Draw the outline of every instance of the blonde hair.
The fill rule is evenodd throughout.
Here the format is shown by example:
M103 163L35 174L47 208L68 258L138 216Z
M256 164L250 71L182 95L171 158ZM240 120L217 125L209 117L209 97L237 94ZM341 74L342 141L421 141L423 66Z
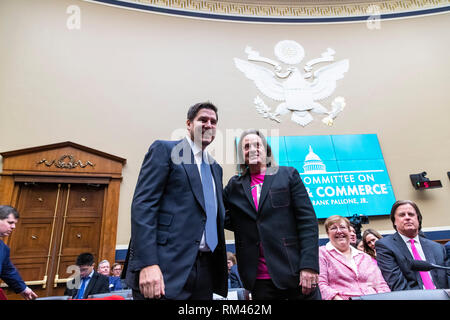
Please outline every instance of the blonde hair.
M227 260L231 260L234 266L235 264L236 266L237 262L236 259L235 254L231 252L227 252Z
M328 233L329 227L336 223L343 222L345 223L348 228L350 228L351 225L349 220L347 218L337 215L332 215L326 219L324 224L327 235Z

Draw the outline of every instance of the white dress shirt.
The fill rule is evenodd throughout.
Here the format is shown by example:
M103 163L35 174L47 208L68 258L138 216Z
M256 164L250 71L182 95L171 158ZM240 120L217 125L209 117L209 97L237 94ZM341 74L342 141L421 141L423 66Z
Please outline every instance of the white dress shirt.
M411 246L410 239L414 239L414 243L417 250L422 260L426 261L426 257L425 256L419 240L419 236L417 234L415 238L410 238L399 233L402 238L405 242L407 246L407 247L411 254L413 258L415 258L414 257Z
M346 256L340 251L329 241L325 246L326 250L330 251L334 250L339 254L343 256L345 260L346 261L350 264L349 265L358 276L358 271L357 266L355 261L355 257L362 252L356 249L352 246L351 245L349 246L351 251L351 257L349 261Z
M202 179L201 171L202 155L205 159L209 159L208 154L206 150L203 150L194 143L191 139L189 135L187 135L186 138L192 150L194 156L194 160L197 166L200 177ZM203 231L202 238L199 246L199 250L202 251L210 251L210 250L206 243L205 231ZM212 177L212 182L214 194L215 201L217 202L216 189L215 183L213 178Z

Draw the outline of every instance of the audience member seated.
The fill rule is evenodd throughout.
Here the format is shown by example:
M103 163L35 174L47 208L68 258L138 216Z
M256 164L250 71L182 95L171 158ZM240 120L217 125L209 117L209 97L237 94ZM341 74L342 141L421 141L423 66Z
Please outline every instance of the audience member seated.
M109 279L109 290L112 291L122 290L123 289L121 283L120 277L116 276L111 276L110 268L110 264L108 260L104 260L99 263L98 267L97 272L108 277Z
M450 281L450 272L445 270L438 269L434 269L428 272L421 272L412 270L412 260L425 260L430 263L443 266L449 266L449 260L445 249L442 245L423 237L420 233L422 226L422 215L417 205L413 202L409 200L399 200L394 203L391 210L390 217L396 232L377 241L375 245L376 247L378 265L385 279L392 291L418 289L448 289Z
M119 263L114 263L112 266L112 276L117 277L120 279L121 286L123 290L126 289L128 289L128 285L126 284L126 280L121 278L122 272L122 265Z
M82 253L77 257L76 264L79 268L79 277L67 282L66 285L67 287L64 294L70 296L74 299L86 299L90 295L101 293L109 293L109 281L108 277L98 273L94 269L94 256L90 253Z
M351 245L356 248L358 241L355 229L353 225L351 223L350 225L349 231L350 241L350 245Z
M362 239L358 239L355 246L352 246L359 250L363 252L364 252L364 244Z
M320 264L319 287L323 300L346 300L350 298L370 294L389 292L389 288L376 264L372 260L370 256L365 253L350 246L350 223L348 219L334 214L325 220L325 228L330 241L326 245L319 248L319 260Z
M227 252L227 256L228 276L228 288L243 288L243 285L240 278L237 267L235 255L231 252Z
M376 231L376 230L372 229L368 229L364 231L362 238L363 242L364 252L371 256L374 260L376 263L376 252L375 245L376 241L377 241L382 238L381 234Z
M122 265L118 263L114 263L112 266L111 272L113 276L118 277L122 276L121 275L122 269Z

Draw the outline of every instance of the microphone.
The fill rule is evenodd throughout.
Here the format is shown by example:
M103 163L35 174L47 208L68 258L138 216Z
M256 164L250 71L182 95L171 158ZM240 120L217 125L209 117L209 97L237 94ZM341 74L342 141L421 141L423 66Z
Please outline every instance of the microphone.
M450 270L450 267L442 266L430 263L426 261L418 260L412 260L411 263L411 269L417 271L429 271L433 269L439 269Z

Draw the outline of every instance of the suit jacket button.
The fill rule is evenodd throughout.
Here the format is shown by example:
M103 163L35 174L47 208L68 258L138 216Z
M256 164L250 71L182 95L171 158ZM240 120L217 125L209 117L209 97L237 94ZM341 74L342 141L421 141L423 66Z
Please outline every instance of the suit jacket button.
M196 240L195 242L196 244L200 244L200 240Z

